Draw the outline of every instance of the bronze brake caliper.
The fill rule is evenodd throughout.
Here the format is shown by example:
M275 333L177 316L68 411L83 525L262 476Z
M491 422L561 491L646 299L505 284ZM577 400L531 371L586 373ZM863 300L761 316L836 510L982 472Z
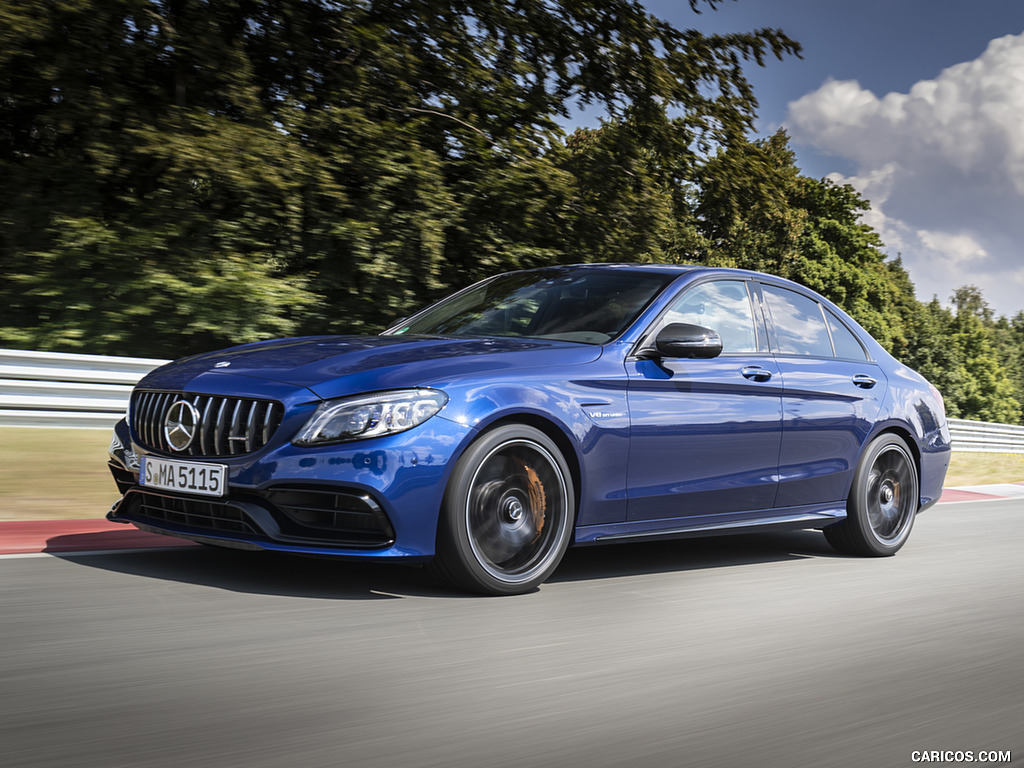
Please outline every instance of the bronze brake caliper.
M546 521L546 493L542 482L537 473L532 467L523 465L527 479L527 488L530 504L531 513L534 519L534 527L536 531L535 539L541 535Z

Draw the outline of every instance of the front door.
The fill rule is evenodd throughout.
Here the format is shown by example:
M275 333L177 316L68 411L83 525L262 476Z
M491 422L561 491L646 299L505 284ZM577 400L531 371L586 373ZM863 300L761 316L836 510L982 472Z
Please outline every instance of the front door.
M649 340L663 326L680 321L716 330L723 340L723 354L713 359L689 359L631 360L627 362L629 411L631 424L628 470L628 518L635 521L717 515L771 509L776 495L782 416L782 385L775 359L768 353L763 325L745 280L715 280L688 287L646 336Z

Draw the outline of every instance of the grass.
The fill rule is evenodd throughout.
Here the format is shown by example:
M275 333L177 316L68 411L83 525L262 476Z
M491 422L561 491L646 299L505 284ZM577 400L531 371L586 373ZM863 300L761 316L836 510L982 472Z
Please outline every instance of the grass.
M983 485L988 484L1024 482L1024 454L970 453L961 453L953 452L951 462L945 481L945 486Z
M103 517L118 496L114 483L106 466L111 434L109 430L0 427L0 520L82 519Z
M117 498L117 492L106 466L110 431L94 429L59 429L0 427L0 520L81 519L102 517ZM993 454L953 453L946 486L975 485L1024 481L1024 454Z

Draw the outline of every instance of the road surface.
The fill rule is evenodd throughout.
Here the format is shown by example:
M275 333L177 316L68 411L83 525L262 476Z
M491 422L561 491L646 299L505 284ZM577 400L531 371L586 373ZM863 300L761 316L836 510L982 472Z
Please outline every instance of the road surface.
M359 767L700 766L911 766L926 752L1012 753L1013 763L1024 764L1024 499L943 504L921 515L907 547L893 559L837 557L815 531L626 545L572 551L553 579L533 594L508 598L471 598L429 583L420 570L289 558L193 547L101 554L0 557L0 765L16 768Z

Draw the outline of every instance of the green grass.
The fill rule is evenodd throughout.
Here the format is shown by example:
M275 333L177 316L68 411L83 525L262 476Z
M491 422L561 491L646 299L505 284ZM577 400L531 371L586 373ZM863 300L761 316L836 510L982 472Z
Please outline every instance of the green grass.
M69 519L101 518L119 496L106 464L111 434L109 430L0 427L0 520Z
M0 427L0 520L101 518L117 498L116 490L106 465L110 431L94 429L57 429ZM1024 454L991 454L953 453L946 486L974 485L1024 481Z
M953 452L945 483L946 486L980 485L1002 483L1024 482L1024 454L968 453Z

